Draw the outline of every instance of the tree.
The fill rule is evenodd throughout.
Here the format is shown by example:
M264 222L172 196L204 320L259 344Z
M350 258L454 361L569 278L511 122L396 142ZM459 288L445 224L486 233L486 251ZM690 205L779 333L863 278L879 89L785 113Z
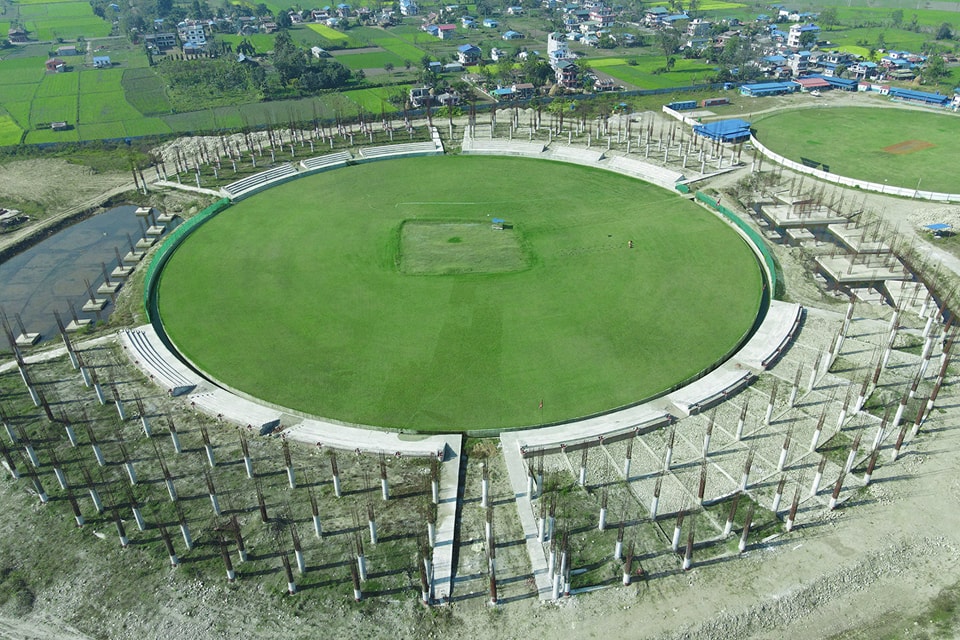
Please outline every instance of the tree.
M394 64L391 62L386 62L383 66L384 70L388 73L392 72L394 69Z
M278 27L282 29L286 29L292 27L292 20L290 16L288 11L281 10L277 12L275 21Z
M799 40L801 47L806 48L816 43L817 39L817 32L813 30L809 30L801 33Z
M903 9L896 9L890 14L891 20L891 25L895 28L900 28L903 22L904 14Z
M953 39L952 29L952 25L948 23L944 22L939 27L936 33L936 40L949 40Z
M162 18L167 16L173 8L174 4L173 0L157 0L156 5L156 12L158 16Z
M847 70L847 66L843 64L839 64L834 70L834 75L837 77L843 77Z
M921 80L925 83L930 83L937 84L944 78L950 75L942 56L935 55L928 58L921 71Z
M274 44L273 64L280 77L282 84L288 84L294 79L299 78L307 68L307 61L305 53L293 43L292 38L286 30L282 30L277 33Z
M820 11L818 20L822 25L831 26L839 24L838 14L836 8L832 7L825 7Z

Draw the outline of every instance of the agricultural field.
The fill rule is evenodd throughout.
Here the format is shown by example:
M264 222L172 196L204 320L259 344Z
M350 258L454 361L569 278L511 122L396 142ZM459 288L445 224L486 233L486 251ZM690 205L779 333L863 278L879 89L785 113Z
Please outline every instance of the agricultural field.
M655 73L656 70L662 68L665 62L663 56L640 56L634 57L587 59L588 66L607 74L628 85L642 89L659 89L679 87L706 83L714 72L715 65L696 60L677 59L671 71L667 73ZM630 64L631 60L637 64Z
M360 49L355 52L351 51L338 51L334 52L333 57L341 64L345 66L352 71L359 69L382 69L385 64L391 64L397 68L403 68L403 59L395 54L385 50L373 51L369 49Z
M788 110L758 117L753 123L759 140L773 150L797 162L805 158L828 165L832 173L893 186L957 193L955 169L958 160L956 142L960 134L960 118L952 114L881 108L838 107L831 108Z
M111 24L94 15L90 3L79 1L41 3L18 6L18 18L33 39L44 41L60 38L72 40L80 36L88 38L110 36Z
M730 351L751 327L760 303L760 270L748 246L722 222L673 193L620 175L563 164L504 158L439 157L366 164L301 179L244 200L204 225L175 253L161 278L159 304L165 328L189 359L229 385L287 407L348 422L428 430L508 427L587 415L625 405L657 393L697 373ZM449 225L443 234L407 234L403 230L413 223ZM470 242L479 228L503 241L495 246ZM509 229L491 230L491 218L505 216ZM295 370L310 384L290 384L288 372ZM661 216L666 209L683 215Z

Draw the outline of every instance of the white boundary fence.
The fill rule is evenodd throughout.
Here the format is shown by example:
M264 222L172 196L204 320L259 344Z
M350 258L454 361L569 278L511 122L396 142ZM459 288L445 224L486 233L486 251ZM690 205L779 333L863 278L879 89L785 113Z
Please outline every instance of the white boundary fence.
M948 202L960 202L960 194L925 191L914 189L905 188L859 180L812 168L788 159L768 149L751 134L751 144L766 157L792 170L809 175L828 182L879 193L917 199Z

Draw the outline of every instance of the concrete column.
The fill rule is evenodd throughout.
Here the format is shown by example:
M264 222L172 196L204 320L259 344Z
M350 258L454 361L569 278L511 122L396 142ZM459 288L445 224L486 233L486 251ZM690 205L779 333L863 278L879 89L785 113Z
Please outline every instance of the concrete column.
M209 466L212 468L216 467L213 448L211 444L204 444L205 451Z

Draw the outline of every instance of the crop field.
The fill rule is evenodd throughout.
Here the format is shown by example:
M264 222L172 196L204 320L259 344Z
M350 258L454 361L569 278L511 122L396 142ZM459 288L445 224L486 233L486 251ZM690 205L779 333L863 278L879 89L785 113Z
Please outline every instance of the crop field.
M0 65L0 85L5 86L17 84L37 84L44 78L45 70L44 66L45 58L29 57L22 58L5 58Z
M349 36L342 32L325 25L318 23L308 23L306 26L313 31L325 39L332 42L344 42L348 40Z
M117 91L96 93L85 93L80 96L79 123L104 123L125 120L134 120L142 117L142 114L126 102L123 92L119 90Z
M352 101L369 113L378 114L382 111L385 113L395 113L397 109L388 99L388 92L406 91L410 88L399 87L393 86L388 89L361 89L349 91L344 94Z
M391 52L385 51L378 52L370 52L351 54L340 54L335 56L336 60L347 67L352 70L378 68L383 68L385 64L389 63L393 64L395 68L403 68L404 64L404 59Z
M56 121L63 121L69 123L76 123L78 113L78 104L76 94L66 96L57 96L34 100L31 107L30 118L31 127Z
M122 91L123 69L96 69L94 70L84 70L79 73L79 84L80 90L83 94L90 93L117 92Z
M79 73L59 73L57 74L49 74L45 76L34 94L35 99L39 98L44 99L51 97L58 97L71 96L76 99L79 89Z
M7 115L0 115L0 146L11 145L19 144L22 134L22 130L11 116Z
M760 270L749 248L726 224L676 194L623 176L564 164L521 159L460 157L397 160L360 165L294 181L240 202L201 227L174 254L161 277L159 307L164 326L188 358L230 386L287 407L350 422L427 430L507 427L573 418L622 406L656 394L708 367L735 347L752 325L760 304ZM440 224L443 232L407 234L404 228ZM505 230L491 229L491 218L506 218Z
M832 173L899 187L938 191L953 193L958 191L955 169L958 159L957 141L960 137L960 119L950 114L893 109L845 108L790 110L761 117L754 121L758 139L771 149L799 163L805 158L828 165Z
M677 87L705 83L713 72L715 66L695 60L678 59L671 72L659 74L652 73L664 65L664 59L659 56L643 56L635 58L637 65L629 65L626 58L613 58L589 60L589 65L601 70L622 82L644 89L656 89Z
M146 68L142 69L123 69L121 84L124 91L125 98L130 105L141 113L147 116L152 115L169 114L172 108L166 95L162 80L152 69Z

